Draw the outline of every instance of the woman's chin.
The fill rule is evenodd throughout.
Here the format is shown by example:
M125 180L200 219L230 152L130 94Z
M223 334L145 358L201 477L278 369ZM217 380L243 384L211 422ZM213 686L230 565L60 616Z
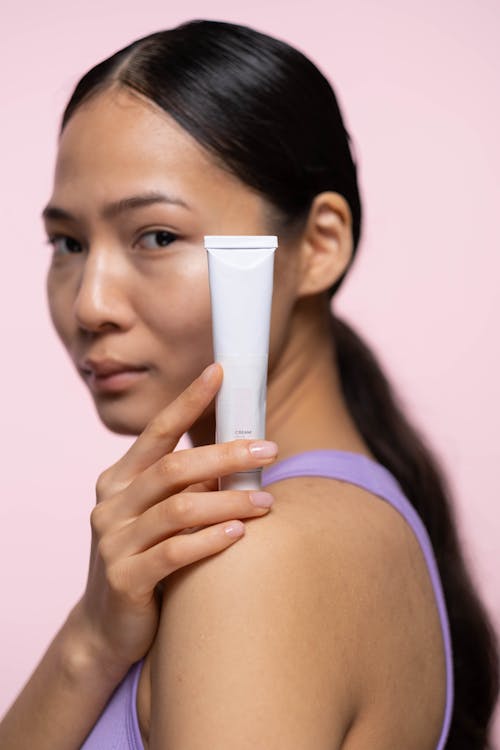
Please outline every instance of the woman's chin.
M147 414L142 410L137 410L137 405L128 407L123 403L100 402L96 399L95 406L98 417L105 427L114 433L122 435L135 436L141 434L153 416L155 412Z
M137 436L141 434L149 423L153 420L173 402L187 385L183 385L180 389L173 390L171 383L154 384L156 387L134 392L130 390L117 393L90 392L99 419L107 429L116 434L130 436ZM191 428L200 433L201 443L214 442L215 426L215 398L205 408L195 421Z

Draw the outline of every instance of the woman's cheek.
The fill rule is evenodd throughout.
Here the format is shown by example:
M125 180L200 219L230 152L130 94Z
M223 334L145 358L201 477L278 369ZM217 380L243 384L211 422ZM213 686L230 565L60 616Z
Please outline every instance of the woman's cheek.
M207 262L204 254L192 253L184 257L182 263L177 268L171 267L169 276L160 287L156 285L156 318L169 337L181 341L211 336L211 310Z
M183 298L166 305L159 313L152 325L167 349L171 348L175 351L180 352L186 349L191 351L194 356L193 348L211 350L212 346L211 315L210 306L206 304L200 304L200 300L191 300Z
M211 314L208 281L204 276L202 268L196 275L194 269L184 268L182 273L171 266L169 275L162 274L157 276L153 283L141 286L141 293L135 296L136 310L143 327L152 337L156 343L154 347L162 364L170 373L173 369L177 371L196 369L198 362L211 356Z

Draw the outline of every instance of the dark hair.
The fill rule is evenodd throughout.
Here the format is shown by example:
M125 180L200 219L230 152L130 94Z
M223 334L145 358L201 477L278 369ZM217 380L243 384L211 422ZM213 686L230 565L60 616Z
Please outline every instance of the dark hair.
M60 133L80 104L116 82L147 97L162 108L211 153L218 164L258 191L275 211L274 233L282 237L297 231L306 219L314 196L325 190L339 192L352 210L353 259L360 241L361 209L356 164L337 100L329 82L309 59L289 44L245 26L215 21L197 20L140 38L93 67L79 81L64 111ZM442 467L416 428L406 418L398 397L373 353L350 324L332 314L331 325L344 396L358 428L376 459L395 476L427 528L438 564L450 621L454 662L455 700L447 750L488 750L489 728L499 689L497 637L468 570L461 549L449 491ZM334 296L350 266L328 291Z

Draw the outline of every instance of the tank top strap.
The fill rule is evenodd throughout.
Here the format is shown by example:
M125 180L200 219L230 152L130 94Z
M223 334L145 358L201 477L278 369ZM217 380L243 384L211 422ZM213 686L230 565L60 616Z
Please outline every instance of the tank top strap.
M261 471L261 484L263 488L272 483L286 479L304 476L315 476L336 479L357 485L388 502L400 512L412 528L422 549L432 582L442 630L446 667L446 704L441 734L436 750L444 750L451 722L454 697L453 658L450 628L442 585L431 541L422 520L412 504L405 495L401 486L392 473L383 465L362 454L340 450L324 449L303 452L278 461Z
M262 471L262 484L269 484L283 479L301 476L318 476L338 479L354 483L384 498L388 493L395 501L401 492L401 487L392 474L381 464L362 454L358 454L353 452L328 449L330 450L313 450L300 453L278 461Z
M393 505L413 526L421 543L426 547L432 548L426 530L419 515L404 494L399 483L391 472L383 465L362 454L342 450L322 449L302 452L277 462L263 471L261 483L263 487L271 483L285 479L303 476L315 476L336 479L355 484L378 496Z

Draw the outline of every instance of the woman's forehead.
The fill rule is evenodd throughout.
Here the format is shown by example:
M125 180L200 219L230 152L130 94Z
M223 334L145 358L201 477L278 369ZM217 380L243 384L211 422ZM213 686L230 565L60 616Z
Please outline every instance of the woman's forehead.
M261 217L264 201L258 193L229 172L217 165L209 153L167 113L132 93L121 90L101 92L76 110L67 123L60 138L55 170L53 195L49 203L76 209L86 202L100 208L106 203L149 191L159 191L172 195L202 214L223 209L225 213L235 214L242 209Z
M106 91L94 97L76 110L67 123L60 138L57 159L59 169L63 170L68 167L95 168L102 164L112 164L119 161L127 169L133 164L163 171L166 165L181 165L185 168L204 170L217 167L208 152L166 112L161 111L126 91Z

